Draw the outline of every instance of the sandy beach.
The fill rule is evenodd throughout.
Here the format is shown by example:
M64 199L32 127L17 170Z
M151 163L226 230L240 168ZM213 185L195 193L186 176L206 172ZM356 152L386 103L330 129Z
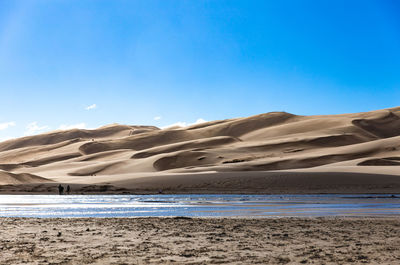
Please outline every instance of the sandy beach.
M270 172L252 171L250 172L213 172L182 174L175 173L151 176L123 179L113 178L113 182L100 184L80 184L64 182L50 182L0 185L0 194L58 194L57 186L60 184L64 186L70 185L72 194L157 194L161 191L165 194L333 194L380 194L398 194L400 190L400 177L396 175L343 172L306 172L282 171ZM111 179L111 175L104 178Z
M165 218L55 219L15 218L0 218L1 248L0 264L185 264L335 264L361 263L372 264L396 264L400 258L400 220L396 218L277 218L273 219L207 218Z

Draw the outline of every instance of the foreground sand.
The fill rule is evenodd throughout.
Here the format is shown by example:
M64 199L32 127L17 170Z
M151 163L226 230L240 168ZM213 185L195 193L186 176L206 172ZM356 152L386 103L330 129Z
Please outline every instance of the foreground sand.
M107 219L43 219L1 218L0 264L141 264L145 263L182 264L214 264L218 263L239 264L276 264L280 263L331 264L363 263L382 264L396 264L400 259L400 218L332 218L300 219L294 218L262 219L152 218L122 219L115 218Z

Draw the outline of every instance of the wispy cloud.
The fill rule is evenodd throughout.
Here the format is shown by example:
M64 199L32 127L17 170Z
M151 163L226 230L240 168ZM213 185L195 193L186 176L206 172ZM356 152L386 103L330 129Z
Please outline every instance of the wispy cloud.
M180 122L176 122L176 123L161 127L163 129L174 127L185 127L198 124L202 123L207 122L207 121L201 118L197 119L194 123L181 122L180 120Z
M97 105L96 104L92 104L92 105L86 107L85 109L88 110L92 110L97 108Z
M76 124L68 125L64 124L60 125L58 129L61 130L79 129L86 129L86 124L84 123L80 123Z
M185 122L177 122L166 126L162 126L161 129L163 129L175 127L186 127L187 125L187 123Z
M162 117L161 116L158 116L154 117L154 121L155 119L157 121L162 119Z
M7 137L0 137L0 142L7 141L8 140L15 139L15 137L5 136Z
M40 127L36 121L31 123L30 123L26 126L26 130L24 134L25 136L37 134L46 130L48 130L51 128L47 125L41 126Z
M4 130L10 128L8 127L12 127L16 125L16 123L12 121L13 122L10 122L0 123L0 130Z
M192 124L191 125L199 124L207 122L207 121L201 118L198 119Z

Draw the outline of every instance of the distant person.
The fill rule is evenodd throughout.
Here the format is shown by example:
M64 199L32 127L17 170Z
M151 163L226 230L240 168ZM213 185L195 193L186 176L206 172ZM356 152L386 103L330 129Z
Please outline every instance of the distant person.
M59 195L63 195L64 189L64 188L60 183L58 187Z
M70 185L68 185L66 191L66 192L69 196L71 190L70 187Z

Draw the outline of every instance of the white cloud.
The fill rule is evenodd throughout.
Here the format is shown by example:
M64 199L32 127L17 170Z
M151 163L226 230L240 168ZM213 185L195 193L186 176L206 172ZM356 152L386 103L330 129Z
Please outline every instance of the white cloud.
M6 122L4 123L0 123L0 130L4 130L9 128L10 127L14 126L17 124L14 122Z
M197 119L195 123L191 124L192 125L199 124L207 122L207 121L201 118L200 118L198 119Z
M0 142L6 141L11 139L15 139L15 137L11 137L8 136L4 137L0 137Z
M186 122L178 122L165 126L161 127L161 129L164 129L174 127L184 127L188 126Z
M86 129L86 124L84 123L77 123L79 124L66 125L64 124L60 125L58 129L61 130L79 129Z
M27 129L24 134L26 136L36 134L46 130L49 130L50 128L50 127L46 125L42 126L39 126L37 122L31 122L33 123L29 123L26 128Z
M158 116L154 117L154 121L155 119L157 121L162 119L162 117L161 116Z
M207 122L207 121L201 118L197 119L194 123L180 122L176 122L176 123L161 127L161 129L169 128L178 126L179 127L185 127L198 124L202 123Z
M92 104L92 105L86 107L85 109L88 110L96 109L97 107L97 105L96 104Z

